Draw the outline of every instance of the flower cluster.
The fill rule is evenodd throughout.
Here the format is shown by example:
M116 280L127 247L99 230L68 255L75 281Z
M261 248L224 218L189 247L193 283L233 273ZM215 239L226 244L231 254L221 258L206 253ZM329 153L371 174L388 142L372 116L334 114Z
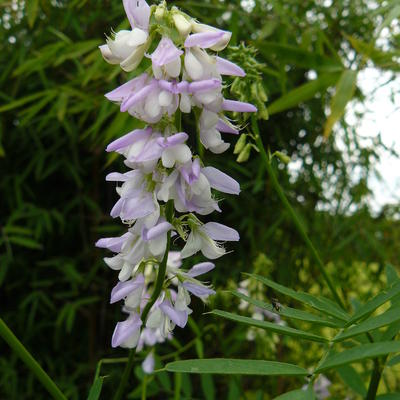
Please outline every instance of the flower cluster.
M110 268L119 272L119 282L112 291L111 303L124 301L123 311L128 315L126 320L116 325L111 346L142 349L144 345L151 346L170 337L175 326L184 328L191 312L189 307L192 294L204 301L214 293L213 289L197 278L215 268L213 262L205 261L186 270L182 268L182 261L199 252L208 260L214 260L226 254L222 242L239 240L239 234L233 229L215 222L202 223L196 215L205 216L220 210L216 192L239 195L240 185L222 171L204 164L200 157L193 154L190 146L191 138L181 128L181 115L192 113L197 116L197 125L200 143L207 149L216 154L224 153L230 146L223 140L222 133L238 135L238 130L224 114L225 111L242 112L256 112L256 107L247 103L224 99L222 75L245 76L244 71L239 66L215 55L226 47L231 37L230 33L199 23L175 8L168 10L165 3L151 7L143 0L124 0L123 4L132 29L115 33L100 49L105 60L112 64L119 64L127 73L140 67L141 74L106 95L107 99L120 105L121 112L126 112L145 123L145 127L126 134L109 145L106 151L119 153L125 157L126 173L112 173L107 176L107 181L116 182L119 199L111 211L111 217L121 219L128 229L124 236L98 240L97 246L111 251L114 255L104 261ZM171 251L171 238L182 239L185 243L180 252ZM148 60L152 66L142 68Z

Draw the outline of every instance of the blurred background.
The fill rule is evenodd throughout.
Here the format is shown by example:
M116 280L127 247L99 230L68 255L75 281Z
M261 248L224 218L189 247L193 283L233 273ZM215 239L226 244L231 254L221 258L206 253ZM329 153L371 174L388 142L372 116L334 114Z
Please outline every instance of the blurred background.
M70 399L86 399L99 359L128 355L123 349L111 350L110 340L116 322L123 317L119 306L109 306L109 292L115 284L115 274L107 269L101 258L106 255L93 246L99 237L119 235L123 227L108 214L117 198L114 186L103 181L107 173L124 168L120 158L104 153L106 144L135 127L135 121L102 96L132 76L104 62L97 48L111 31L129 27L120 0L0 0L0 315ZM259 121L263 142L272 152L280 151L292 158L289 166L277 160L274 164L280 182L335 280L339 284L348 307L377 293L386 284L385 266L390 263L400 272L398 254L400 234L398 185L400 170L398 135L400 99L400 6L397 0L206 0L198 1L167 1L201 21L233 32L231 46L238 46L242 41L258 50L228 49L223 54L240 62L251 54L257 61L246 79L227 86L226 96L234 98L246 91L247 100L260 102L260 88L249 90L258 78L268 97ZM291 362L305 366L313 365L319 346L257 330L252 330L203 313L214 307L247 315L255 314L227 292L238 287L267 302L270 294L246 281L241 272L256 272L298 290L329 296L308 251L271 186L264 166L255 150L246 163L238 163L231 149L222 157L206 153L206 162L229 173L242 184L241 196L225 198L219 221L239 229L242 240L230 248L234 251L219 261L211 280L219 292L208 306L194 301L191 322L185 330L176 330L175 339L156 348L159 365L171 360L203 357L254 358ZM142 380L146 379L148 398L206 399L269 399L299 385L295 378L239 378L161 374L144 378L140 365L146 353L138 356L135 385L128 398L140 398ZM0 400L48 399L48 395L5 344L0 341ZM320 398L357 399L361 396L340 384L347 371L327 377L330 394ZM102 398L108 399L115 390L124 365L104 364L100 375L106 375ZM383 385L391 391L400 390L399 369L387 372ZM195 133L191 119L184 121L188 133ZM367 377L370 364L357 370Z

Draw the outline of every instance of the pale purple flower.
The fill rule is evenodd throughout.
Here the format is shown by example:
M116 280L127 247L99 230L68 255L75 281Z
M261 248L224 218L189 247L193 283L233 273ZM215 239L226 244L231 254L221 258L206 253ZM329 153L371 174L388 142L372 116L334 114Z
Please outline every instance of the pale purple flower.
M147 374L152 374L154 371L155 365L155 361L153 352L151 351L147 356L144 361L143 360L142 367L143 371Z

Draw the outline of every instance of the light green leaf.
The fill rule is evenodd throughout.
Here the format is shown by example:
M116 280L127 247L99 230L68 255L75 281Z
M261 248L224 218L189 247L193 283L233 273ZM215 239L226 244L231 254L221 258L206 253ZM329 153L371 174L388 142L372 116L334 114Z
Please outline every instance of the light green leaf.
M394 19L396 19L400 17L400 5L396 5L396 6L392 8L378 29L376 37L379 38L380 35L383 29L389 26L391 26L390 25Z
M189 360L172 362L166 365L165 370L171 372L181 372L197 374L201 374L254 375L265 375L270 376L274 375L289 376L305 376L310 375L308 371L300 367L295 365L271 361L253 360L218 359L217 359L200 359L196 360Z
M337 82L339 75L335 74L325 74L298 87L287 93L275 101L268 107L268 111L270 115L278 113L296 106L301 103L303 103L313 98L318 93L326 90L328 87L333 85Z
M39 0L30 0L26 2L26 13L28 21L29 27L32 28L38 15L39 9Z
M315 399L315 395L310 387L306 390L302 390L302 389L292 391L279 396L273 399L276 400L313 400Z
M98 400L100 397L102 389L104 378L105 377L97 377L90 390L89 395L87 400Z
M349 350L346 350L340 353L327 357L320 366L316 369L315 373L320 373L327 370L336 368L344 365L362 361L362 360L375 358L392 353L400 352L400 342L395 342L390 342L370 343L355 347Z
M335 321L324 318L317 315L312 314L305 311L299 310L282 305L278 313L271 304L266 303L262 301L251 298L239 292L230 292L235 296L245 301L258 307L269 311L275 314L288 318L296 320L308 322L319 325L338 328L342 327L342 324L339 324Z
M347 326L353 325L356 322L365 317L369 315L381 306L395 297L400 294L400 282L396 282L387 292L383 292L379 294L362 306L357 311L351 318L348 322Z
M348 365L343 366L338 368L337 371L342 380L354 391L363 397L366 397L367 391L364 383L360 376L357 372L352 366Z
M210 314L216 315L236 322L241 323L252 326L271 331L277 333L285 335L292 336L303 339L318 342L328 342L328 339L318 335L313 334L285 326L280 325L265 321L262 321L242 316L219 310L213 310Z
M400 320L400 310L396 308L392 308L384 313L375 317L370 318L356 326L350 328L341 333L333 339L334 342L338 342L358 335L360 334L369 332L373 330L390 324L396 322Z
M331 108L330 114L326 122L324 130L324 136L325 138L329 137L335 124L339 121L342 116L344 115L346 107L350 100L353 98L356 87L357 77L357 71L349 70L345 70L342 74L340 78L336 87L336 92L332 100L330 110Z
M276 283L264 277L254 274L246 274L271 288L280 293L292 298L305 304L315 309L325 313L338 319L342 321L347 321L349 317L346 312L339 307L332 301L328 299L321 296L316 297L309 294L308 293L298 292L284 286Z
M53 92L49 90L50 91L44 91L33 94L17 100L11 102L0 107L0 113L14 109L22 106L26 104L34 101L38 99L47 95L49 95Z

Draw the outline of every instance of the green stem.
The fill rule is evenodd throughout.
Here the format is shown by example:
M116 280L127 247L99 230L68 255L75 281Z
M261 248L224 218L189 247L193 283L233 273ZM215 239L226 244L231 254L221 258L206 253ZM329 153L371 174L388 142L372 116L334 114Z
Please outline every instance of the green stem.
M382 368L377 360L374 363L374 367L371 378L366 398L366 400L375 400L377 392L382 375L383 368Z
M55 383L47 374L29 352L8 327L0 317L0 335L10 347L21 359L30 370L35 374L38 379L55 400L67 400L66 396L62 393Z
M142 316L143 325L145 325L148 315L152 307L159 297L161 293L164 283L166 274L168 257L169 252L171 244L171 232L168 232L167 237L167 244L165 253L162 261L159 268L155 285L152 296L150 300L146 305L143 311ZM173 201L169 201L166 206L166 218L168 222L172 222L174 210L174 205Z
M290 204L278 181L270 161L270 159L266 152L259 132L257 120L254 115L252 118L252 124L253 130L256 136L256 144L260 151L261 156L264 161L273 186L286 209L290 215L300 235L309 249L316 262L317 266L337 303L344 309L345 309L344 303L338 294L330 277L326 271L324 264L322 260L310 239L305 230L301 222L293 208Z
M133 368L135 357L136 349L132 349L129 353L129 357L122 376L119 386L113 400L121 400L123 397L129 377L131 374Z

